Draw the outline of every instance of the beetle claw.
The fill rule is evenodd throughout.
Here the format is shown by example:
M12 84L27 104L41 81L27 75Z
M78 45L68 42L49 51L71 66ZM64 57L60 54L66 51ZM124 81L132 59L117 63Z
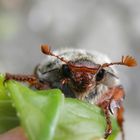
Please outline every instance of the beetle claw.
M112 115L114 114L116 109L118 108L119 109L121 105L122 101L122 99L118 101L112 100L110 104L109 109Z

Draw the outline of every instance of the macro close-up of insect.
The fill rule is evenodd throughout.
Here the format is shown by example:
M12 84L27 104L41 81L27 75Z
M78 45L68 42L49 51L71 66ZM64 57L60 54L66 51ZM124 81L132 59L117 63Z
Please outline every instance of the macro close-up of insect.
M122 139L124 140L124 133L123 124L124 120L123 115L124 112L123 101L125 97L125 93L123 87L121 83L114 65L121 65L125 66L132 67L137 65L136 59L128 55L122 57L120 61L112 61L105 55L94 51L90 53L84 50L78 49L66 49L58 51L52 51L48 45L41 45L41 52L46 55L46 58L39 64L36 67L33 74L29 75L25 75L6 73L4 82L7 82L9 80L14 80L22 82L27 82L31 88L40 90L58 88L63 92L65 97L76 98L83 101L89 102L90 104L94 104L100 107L104 113L106 121L106 129L104 135L105 140L112 132L112 126L110 118L110 114L115 115L122 134Z
M0 140L127 140L140 139L140 118L140 93L139 79L140 71L140 45L140 7L139 0L132 0L125 1L117 0L113 1L95 0L88 1L82 0L72 0L68 1L64 0L9 0L0 0Z

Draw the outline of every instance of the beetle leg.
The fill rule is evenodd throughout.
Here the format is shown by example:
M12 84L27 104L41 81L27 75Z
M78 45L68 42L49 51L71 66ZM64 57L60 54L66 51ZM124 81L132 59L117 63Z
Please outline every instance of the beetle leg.
M30 84L34 84L32 83L36 82L37 79L36 78L34 75L20 75L7 73L5 74L5 78L4 82L8 81L9 80L13 80L23 82L28 82Z
M110 116L108 109L108 107L104 109L105 119L106 117L106 122L107 124L105 133L104 138L107 139L107 138L112 132L112 127L111 123Z
M109 103L110 102L107 101L103 102L103 103L99 105L102 109L104 113L106 121L106 125L107 123L105 133L104 135L104 138L107 139L108 137L112 132L112 126L110 117L109 108Z
M34 75L18 75L6 73L4 83L9 80L13 80L21 82L28 82L31 88L32 86L36 88L37 89L41 89L39 90L44 89L48 88L48 84L44 83L46 84L39 82L41 81L38 81L37 77Z
M111 106L111 105L113 102L114 101L116 105L116 114L117 121L121 131L122 136L122 140L126 139L124 137L123 121L124 122L123 114L124 112L123 104L122 103L125 96L124 90L122 86L121 85L116 87L115 86L115 91L113 95L112 100L110 104L110 108ZM115 106L113 107L112 105L112 110Z
M124 110L123 106L119 106L121 107L117 109L117 121L121 131L122 136L122 140L124 140L125 139L123 125L124 120L123 116Z

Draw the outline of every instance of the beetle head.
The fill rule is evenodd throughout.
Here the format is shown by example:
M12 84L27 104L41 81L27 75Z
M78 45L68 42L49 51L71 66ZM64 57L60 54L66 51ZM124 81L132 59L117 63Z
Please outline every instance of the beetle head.
M137 64L136 60L133 57L129 56L122 56L122 57L121 61L117 62L110 63L96 64L92 63L94 62L89 62L85 60L75 61L68 61L58 55L56 55L52 52L48 46L49 45L42 45L41 48L42 52L47 55L53 56L65 63L65 64L62 65L62 72L65 80L66 78L67 80L67 81L72 90L74 90L74 93L79 94L83 93L87 94L91 92L89 91L93 91L94 87L99 83L106 78L109 78L109 76L116 76L112 73L108 74L108 77L105 69L106 69L113 65L123 65L131 67L136 66ZM91 63L90 65L88 64Z

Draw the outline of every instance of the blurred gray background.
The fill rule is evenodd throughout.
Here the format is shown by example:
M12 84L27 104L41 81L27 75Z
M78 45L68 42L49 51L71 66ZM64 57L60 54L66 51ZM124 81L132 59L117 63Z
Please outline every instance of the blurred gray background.
M0 72L2 73L6 72L17 73L24 73L31 74L35 65L39 63L44 57L40 52L40 45L46 43L51 45L53 49L68 47L72 47L83 48L90 51L96 50L107 54L112 60L120 60L120 56L129 54L135 56L139 64L140 58L140 1L138 0L69 0L0 0ZM126 67L122 67L118 68L122 82L126 90L125 111L125 122L126 140L139 139L140 135L139 131L140 129L140 84L140 66L130 69Z

